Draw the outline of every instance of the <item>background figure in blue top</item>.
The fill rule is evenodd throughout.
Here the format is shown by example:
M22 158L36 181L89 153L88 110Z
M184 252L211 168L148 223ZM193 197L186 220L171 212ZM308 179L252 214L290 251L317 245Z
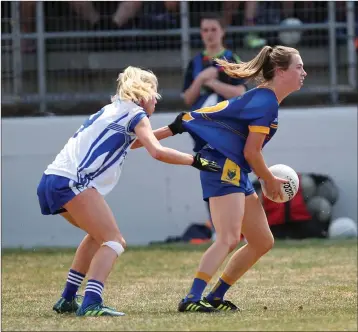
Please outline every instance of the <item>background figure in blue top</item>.
M240 63L240 58L230 50L225 48L223 42L225 32L222 19L218 14L212 13L207 13L202 15L200 23L200 28L201 38L205 48L190 61L187 67L184 80L183 93L185 103L193 110L208 106L212 106L219 102L233 97L242 95L247 90L243 79L231 77L218 67L213 60L215 58L224 58L231 62Z
M285 181L274 176L268 168L262 154L262 148L271 138L278 128L278 106L284 98L293 92L300 89L306 76L301 58L297 49L281 46L265 46L255 58L245 63L233 64L221 59L216 60L228 75L237 78L257 78L260 83L257 88L247 92L243 96L224 101L212 107L208 107L187 113L180 113L170 128L173 135L187 131L193 136L203 155L216 161L222 168L222 172L212 176L201 173L201 182L204 200L209 200L212 220L216 230L216 240L204 254L201 260L189 293L179 304L179 311L207 312L210 308L226 311L239 309L236 305L224 299L225 295L229 288L267 252L273 247L274 240L268 224L264 210L248 176L251 169L265 182L267 192L275 198L281 195L281 186ZM208 283L230 253L235 250L240 241L242 233L248 243L234 252L217 283L205 298L201 298Z
M189 63L187 67L184 80L183 93L184 100L191 110L195 110L203 107L212 106L220 102L233 97L239 96L246 92L247 88L245 84L245 80L238 78L234 78L226 74L222 68L218 67L214 61L214 57L224 59L234 63L238 63L242 60L234 52L224 47L224 39L225 35L224 22L223 18L219 14L213 13L205 13L201 16L200 25L200 29L201 39L204 46L204 50L197 54ZM207 204L208 210L210 215L209 207Z

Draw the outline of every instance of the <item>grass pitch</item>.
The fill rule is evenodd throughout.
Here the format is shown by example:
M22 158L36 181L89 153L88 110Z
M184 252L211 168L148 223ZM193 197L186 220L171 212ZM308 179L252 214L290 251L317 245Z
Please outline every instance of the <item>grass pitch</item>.
M66 280L68 269L72 261L74 250L4 250L2 260L2 331L24 330L29 331L117 331L121 330L148 331L255 331L341 331L346 330L357 331L357 241L334 242L325 240L313 241L302 241L276 242L274 249L265 256L235 285L228 291L227 298L246 310L241 313L221 313L212 315L193 313L182 314L176 311L178 303L188 290L200 258L207 246L181 245L129 248L118 261L105 286L104 296L106 304L126 313L125 317L115 317L79 318L72 315L57 315L52 310L52 305L58 300ZM219 272L212 280L211 286L216 282Z

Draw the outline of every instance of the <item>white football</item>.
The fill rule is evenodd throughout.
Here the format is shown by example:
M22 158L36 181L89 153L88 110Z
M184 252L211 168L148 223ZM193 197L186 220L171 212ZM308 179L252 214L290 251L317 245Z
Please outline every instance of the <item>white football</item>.
M332 221L330 225L329 224L328 234L329 238L334 239L356 238L357 238L358 233L357 228L357 223L351 219L347 217L341 217Z
M277 164L270 167L269 168L273 175L280 178L290 181L282 184L283 201L279 198L274 200L266 193L265 185L263 180L259 180L261 185L263 194L269 199L277 203L283 203L288 201L292 199L297 194L299 187L299 179L297 173L290 167L286 165L281 164Z

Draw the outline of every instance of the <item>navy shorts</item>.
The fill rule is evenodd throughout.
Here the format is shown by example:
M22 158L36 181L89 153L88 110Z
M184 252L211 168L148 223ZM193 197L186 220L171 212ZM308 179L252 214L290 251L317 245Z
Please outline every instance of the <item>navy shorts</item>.
M68 178L56 175L48 174L50 175L43 174L43 175L37 189L37 193L42 215L53 215L65 212L67 211L62 206L64 205L85 189L82 185Z
M209 149L204 149L200 151L202 156L203 157L209 160L216 161L222 168L222 170L216 173L201 171L200 176L204 201L208 201L210 197L222 196L233 193L244 193L247 197L255 192L255 191L247 172L239 168L241 167L217 151Z

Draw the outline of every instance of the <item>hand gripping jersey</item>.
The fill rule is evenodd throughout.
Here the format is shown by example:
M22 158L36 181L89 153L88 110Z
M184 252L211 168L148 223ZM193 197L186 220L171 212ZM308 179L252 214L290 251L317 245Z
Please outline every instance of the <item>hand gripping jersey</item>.
M205 145L215 149L238 165L247 172L251 172L251 168L245 159L243 151L249 131L266 134L264 145L270 140L275 133L278 127L278 111L279 105L275 94L272 90L265 88L256 88L247 92L240 97L233 98L219 103L214 106L204 108L185 114L183 118L183 125L191 135L195 141L195 152L200 151Z
M105 106L98 112L90 116L85 122L69 140L62 150L56 157L54 161L47 167L45 174L53 174L69 178L85 187L94 187L103 195L108 194L118 182L122 165L125 159L128 149L136 137L134 130L139 121L147 115L141 107L130 101L122 101L118 100Z

